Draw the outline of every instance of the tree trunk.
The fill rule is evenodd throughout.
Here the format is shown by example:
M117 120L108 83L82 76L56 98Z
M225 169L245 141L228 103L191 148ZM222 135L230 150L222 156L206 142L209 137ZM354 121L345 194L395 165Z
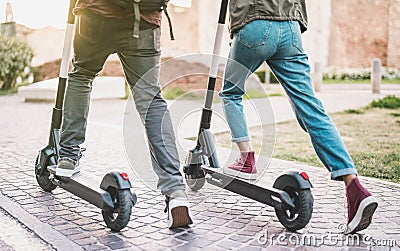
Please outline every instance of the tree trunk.
M15 78L10 78L12 79L8 79L4 81L2 86L1 89L2 90L8 90L12 89L15 85Z

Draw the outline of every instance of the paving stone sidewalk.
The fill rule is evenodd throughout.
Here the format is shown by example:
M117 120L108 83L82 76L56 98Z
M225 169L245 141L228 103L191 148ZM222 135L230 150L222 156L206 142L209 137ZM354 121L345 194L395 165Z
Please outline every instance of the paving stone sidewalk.
M81 164L85 170L89 170L100 177L111 169L118 168L129 173L139 200L133 209L131 220L127 227L118 233L111 232L106 228L99 209L59 188L50 193L43 192L36 182L34 175L34 163L38 150L47 144L52 103L25 103L15 96L0 97L0 193L15 209L6 210L17 218L21 209L25 216L37 220L37 224L27 224L28 229L40 224L41 228L34 232L54 248L60 250L244 250L400 250L400 186L378 180L361 177L367 188L371 190L378 199L379 205L372 224L368 229L355 236L344 239L337 227L346 222L344 189L341 183L329 180L329 174L325 169L306 166L284 161L273 159L268 168L263 174L260 184L270 187L279 173L289 168L300 169L308 172L313 184L314 208L313 216L308 226L297 233L290 233L278 222L273 208L207 184L199 192L187 191L196 222L191 227L173 230L167 229L164 199L155 188L148 152L141 124L134 113L125 110L126 100L106 100L93 102L90 111L86 144L87 150ZM268 166L268 159L259 157L257 166ZM131 116L134 123L129 123L122 127L124 117ZM222 156L229 154L228 150L219 148L218 153ZM123 137L123 131L129 127L129 133ZM124 146L124 141L130 142L129 147ZM64 243L56 239L64 238ZM141 172L139 178L135 172ZM181 160L185 157L181 152ZM49 236L62 236L56 238Z

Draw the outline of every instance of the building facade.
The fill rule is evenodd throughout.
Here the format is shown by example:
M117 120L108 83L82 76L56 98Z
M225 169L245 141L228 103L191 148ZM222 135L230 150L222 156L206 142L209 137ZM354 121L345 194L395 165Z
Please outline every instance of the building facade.
M372 58L380 58L384 66L400 68L400 0L307 0L307 4L309 19L309 30L303 35L304 47L309 56L311 65L319 61L324 66L331 66L355 68L370 67ZM176 40L170 42L166 22L164 22L162 44L165 54L173 56L188 53L211 53L213 45L219 10L220 1L210 0L192 0L191 8L184 8L171 6L170 10ZM227 57L230 39L226 29L222 49L222 55Z

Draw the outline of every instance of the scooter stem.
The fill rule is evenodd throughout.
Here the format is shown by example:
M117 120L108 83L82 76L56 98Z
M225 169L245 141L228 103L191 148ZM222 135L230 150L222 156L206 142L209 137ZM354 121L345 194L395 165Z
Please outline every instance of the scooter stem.
M228 0L222 0L221 3L219 18L217 28L214 44L211 64L209 72L209 77L207 87L207 92L205 104L205 109L211 109L212 105L213 94L214 94L216 80L218 72L218 66L223 35L227 10Z
M56 98L55 105L52 112L52 116L50 133L49 140L49 146L55 146L57 142L54 142L54 132L59 130L61 127L62 119L62 115L65 91L66 88L68 71L71 54L72 48L72 43L74 31L75 17L73 14L73 9L75 6L77 0L70 0L66 29L62 54L58 85Z
M202 131L206 129L210 129L210 125L212 113L212 104L214 93L216 81L218 70L219 59L221 47L224 28L228 3L228 0L222 0L220 10L217 29L214 44L211 64L209 72L209 76L208 80L206 97L204 107L202 113L200 126L198 135L202 134Z

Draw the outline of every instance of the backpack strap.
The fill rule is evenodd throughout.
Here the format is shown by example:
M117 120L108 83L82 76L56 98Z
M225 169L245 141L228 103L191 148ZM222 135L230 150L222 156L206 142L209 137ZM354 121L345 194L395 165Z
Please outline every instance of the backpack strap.
M172 23L172 22L167 10L167 2L166 2L163 7L163 10L167 18L169 26L170 36L171 40L175 40L173 32Z
M133 37L135 38L139 38L140 20L141 19L140 14L140 4L141 0L133 0L132 2L134 14L134 20ZM167 10L167 2L169 1L165 1L164 5L162 6L162 10L165 14L167 18L169 26L170 36L171 40L175 40L173 32L172 23L172 22Z

